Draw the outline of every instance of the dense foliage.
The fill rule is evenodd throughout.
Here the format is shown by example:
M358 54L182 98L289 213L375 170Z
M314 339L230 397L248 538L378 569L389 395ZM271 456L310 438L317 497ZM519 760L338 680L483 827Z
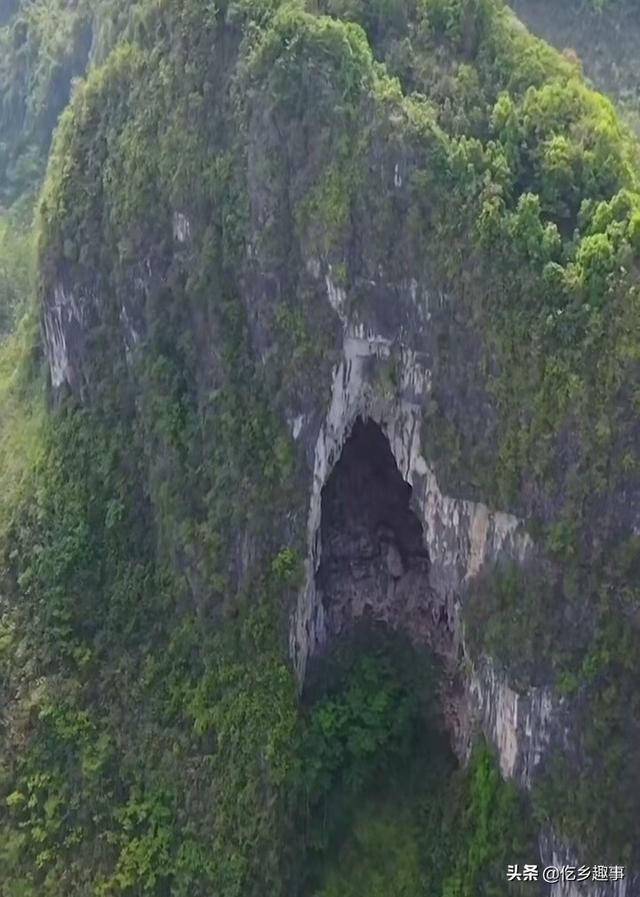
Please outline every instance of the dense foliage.
M52 135L60 115L68 103L75 80L86 74L89 64L103 61L122 34L134 29L139 4L113 0L28 0L3 6L0 16L0 205L7 205L37 187L44 171Z
M0 337L12 333L26 312L30 297L33 295L33 237L31 229L15 212L11 214L0 215Z
M637 541L619 538L626 519L606 497L637 496L640 205L635 146L607 101L586 89L574 64L530 38L495 0L332 0L309 4L240 0L230 3L161 0L136 10L111 5L100 52L129 35L76 92L60 126L38 217L40 301L70 272L91 328L75 391L45 410L36 329L32 318L2 347L0 449L2 463L1 548L0 894L4 897L174 895L403 894L460 897L501 894L504 867L532 849L525 814L513 789L502 783L488 751L480 748L466 773L457 771L432 726L427 672L391 643L340 656L307 705L300 703L286 653L286 621L300 580L305 531L306 463L284 424L296 401L321 414L335 351L335 320L296 270L299 254L325 260L358 301L352 234L367 223L366 251L398 281L410 270L456 301L449 318L434 321L439 343L425 442L443 488L533 517L532 532L554 562L541 568L535 589L513 569L485 571L474 612L481 625L474 651L491 653L517 687L548 680L578 700L581 765L552 768L535 801L540 819L590 847L631 857L638 796ZM87 65L84 6L31 3L1 33L7 50L3 110L14 143L3 148L5 202L31 184L43 154L70 79ZM0 234L0 257L13 265L0 284L13 310L28 287L27 247L13 231ZM492 414L482 419L449 400L449 383L484 384ZM410 159L406 206L396 203L382 174L394 159ZM556 609L580 611L575 642L558 651ZM267 261L279 302L248 293L257 278L249 260ZM19 57L30 74L37 58L36 92L8 84ZM454 335L470 328L483 350L461 362ZM176 248L174 229L178 211L191 221L189 239Z
M393 637L365 631L339 647L328 668L323 670L320 689L312 690L312 702L307 714L304 755L311 814L306 839L311 848L313 897L383 897L388 894L417 895L424 897L483 897L505 893L505 869L510 862L525 862L538 854L530 814L516 787L502 783L493 755L486 745L479 742L466 770L457 770L432 702L436 674L421 656ZM518 893L535 894L536 884L527 884Z

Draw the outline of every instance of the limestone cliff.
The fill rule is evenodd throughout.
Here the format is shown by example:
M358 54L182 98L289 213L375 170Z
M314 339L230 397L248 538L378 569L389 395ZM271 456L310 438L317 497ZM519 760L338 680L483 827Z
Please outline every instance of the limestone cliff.
M424 410L431 394L433 372L430 362L429 323L438 313L427 289L416 281L395 290L395 302L401 295L410 316L417 306L423 327L410 326L412 335L422 331L422 341L401 332L402 318L398 330L378 328L364 313L351 322L344 316L348 293L336 286L326 274L327 298L344 324L343 356L334 370L330 404L315 444L313 484L310 502L306 580L292 624L292 652L301 681L308 660L354 618L370 612L391 625L407 629L415 640L429 644L444 662L447 679L441 694L450 735L462 759L480 729L498 748L501 772L525 788L530 788L554 751L574 753L570 732L571 705L567 698L557 693L551 684L520 690L510 687L508 670L497 672L490 658L484 657L474 664L465 645L464 605L471 582L487 565L508 561L528 565L538 550L528 534L523 520L480 503L443 495L423 453ZM367 550L348 544L349 525L340 529L341 549L350 554L351 569L338 575L356 580L343 596L335 584L318 586L325 547L321 537L322 499L336 463L361 421L375 421L386 438L398 470L410 488L411 505L422 528L427 567L425 575L417 578L409 565L390 571L393 587L373 581L359 569ZM581 851L565 846L554 832L544 829L540 836L540 855L544 865L578 866L587 861ZM557 884L551 887L551 895L624 895L636 893L640 879L630 870L625 881L609 885ZM380 372L395 350L397 354L397 377L392 395L386 389ZM405 558L408 548L397 525L391 537L401 543L400 552ZM341 502L346 505L350 480L345 480L340 490ZM299 419L295 438L305 433L305 419ZM370 446L375 439L371 431L365 438ZM380 479L370 487L381 490Z
M13 895L39 886L98 894L289 895L302 893L304 857L324 841L294 828L317 785L298 714L307 672L363 618L384 623L439 660L438 699L450 741L463 765L482 733L495 747L502 776L516 782L535 817L540 862L627 864L624 883L553 886L552 897L632 897L639 893L640 668L634 642L639 629L640 489L638 254L640 243L637 149L607 101L588 90L574 64L531 37L501 3L488 0L412 4L208 2L150 4L134 42L121 45L78 91L60 126L38 217L42 349L48 363L51 433L9 527L5 551L8 632L28 632L29 650L10 638L5 782Z

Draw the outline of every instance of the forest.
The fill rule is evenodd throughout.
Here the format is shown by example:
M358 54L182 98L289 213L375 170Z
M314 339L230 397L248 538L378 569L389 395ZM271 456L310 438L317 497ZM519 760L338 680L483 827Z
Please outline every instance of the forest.
M640 520L640 148L630 122L585 80L580 61L532 36L500 0L13 0L0 15L0 896L13 897L495 897L542 893L534 883L506 884L507 864L540 861L540 832L552 830L580 854L640 868ZM433 384L421 410L421 441L442 493L516 515L539 551L532 569L501 560L485 564L460 601L465 643L460 677L490 661L517 694L545 687L559 697L567 743L553 749L529 789L505 778L489 732L475 731L466 764L456 758L442 721L442 664L403 633L367 624L331 644L307 683L297 681L290 654L290 619L305 583L314 440L297 442L287 422L293 408L321 430L342 348L339 320L309 272L317 261L349 296L346 317L367 314L366 284L383 269L388 315L413 321L402 291L408 273L453 307L433 322L434 338L409 333L407 344L430 356ZM372 390L392 403L401 389L394 347ZM633 0L588 0L605 17Z

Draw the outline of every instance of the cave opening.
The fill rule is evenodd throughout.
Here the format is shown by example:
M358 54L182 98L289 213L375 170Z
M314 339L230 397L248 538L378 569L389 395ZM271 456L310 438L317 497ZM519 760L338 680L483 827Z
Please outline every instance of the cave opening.
M405 644L406 655L416 670L427 664L429 684L430 724L445 734L454 751L462 745L466 728L466 698L459 674L459 647L456 642L454 612L448 596L430 582L431 561L412 486L403 479L386 434L376 421L358 416L322 491L320 524L321 554L315 581L316 600L322 603L324 624L322 650L317 650L307 666L303 691L306 700L313 702L316 694L327 686L336 652L366 654L369 646L373 654L379 651L380 633L386 630L392 640L382 637L382 644Z
M315 583L316 597L324 606L324 650L313 657L304 681L304 771L308 786L305 823L307 844L321 844L320 852L308 854L309 893L442 893L447 872L444 852L432 845L454 843L441 830L440 820L451 806L452 830L457 824L456 790L449 791L458 767L447 724L441 645L445 644L448 622L430 584L431 564L420 520L412 503L412 487L402 477L387 438L377 422L358 418L321 493L321 555ZM377 882L376 889L369 888L368 877Z
M411 505L412 489L400 473L387 438L377 422L358 418L322 493L321 532L322 556L316 579L317 595L324 605L328 641L348 631L359 621L376 621L408 635L413 642L426 643L437 649L437 630L448 628L448 620L438 620L442 612L434 598L429 582L430 559L425 545L422 526Z
M377 422L358 418L321 493L321 552L314 593L323 606L323 651L315 656L305 679L302 726L305 842L310 848L305 856L306 895L423 894L503 892L504 870L512 857L537 857L537 837L525 799L503 783L492 750L480 739L470 754L461 733L469 733L465 692L458 680L454 614L432 564L412 487L403 479L386 436Z

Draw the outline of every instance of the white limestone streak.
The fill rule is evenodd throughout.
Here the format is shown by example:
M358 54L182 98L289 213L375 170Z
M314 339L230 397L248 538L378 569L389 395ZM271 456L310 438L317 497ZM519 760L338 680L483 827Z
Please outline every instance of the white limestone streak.
M294 417L290 417L288 420L289 427L293 438L296 442L299 439L303 429L305 423L305 419L304 415L299 415Z
M184 244L188 242L191 236L191 224L187 216L181 212L175 212L173 218L173 235L176 242L180 244Z
M461 591L487 564L504 554L522 561L534 545L516 516L490 510L486 505L442 495L436 477L422 454L421 438L423 401L431 392L431 375L413 351L402 347L398 352L398 392L393 396L381 394L371 376L371 358L388 361L392 352L391 341L369 330L363 323L348 323L344 317L347 294L327 275L326 281L328 300L344 322L343 354L334 372L329 410L316 442L312 493L309 511L306 581L292 626L292 650L300 682L304 677L307 661L326 641L327 635L324 609L315 592L315 575L320 563L322 547L320 537L321 493L358 416L375 420L387 437L401 475L414 489L413 498L423 526L426 546L430 556L432 584L455 614ZM470 705L485 731L498 747L503 775L529 781L548 741L554 706L550 692L533 689L525 696L516 693L489 668L473 674L468 688Z
M500 766L503 777L515 779L523 786L530 787L536 770L550 741L552 724L562 703L549 688L529 688L525 694L516 693L488 662L482 669L474 672L469 685L469 697L482 722L482 728L498 749Z
M54 287L51 300L47 304L44 318L45 342L51 374L52 387L59 388L65 381L69 382L72 375L66 336L69 324L74 318L82 329L83 324L82 310L74 294L65 290L63 284L58 284Z
M308 522L308 537L309 549L306 564L306 584L301 597L293 629L293 641L292 645L299 677L303 679L308 657L324 643L326 636L324 614L322 603L316 600L315 577L320 561L321 546L320 539L321 491L329 476L352 427L358 415L365 414L371 398L371 389L364 376L364 363L373 355L386 358L389 353L389 341L381 340L376 341L353 336L345 336L342 360L334 371L331 402L327 416L318 436L315 452L313 482ZM336 303L336 311L342 303L338 292L327 277L327 288L332 305Z
M469 579L477 575L484 564L506 551L522 560L532 545L519 520L511 515L490 511L485 505L444 496L421 451L422 400L431 392L431 372L419 363L415 352L405 348L399 350L399 388L396 397L381 396L369 377L371 357L386 361L391 357L392 341L367 329L363 323L348 323L344 315L347 293L333 282L330 272L325 278L329 302L344 323L343 357L334 371L330 406L316 443L313 484L308 523L308 553L306 583L295 618L292 636L292 647L299 677L303 678L307 659L326 639L324 613L320 602L316 601L314 580L321 556L320 532L321 492L358 416L373 418L386 434L399 469L406 481L415 488L414 497L420 511L435 585L446 592L451 601Z
M308 522L309 549L305 582L292 628L292 649L300 682L304 676L307 660L327 638L322 602L316 600L315 575L321 558L320 530L321 492L358 416L375 420L386 435L401 474L414 489L413 497L418 509L431 562L431 585L445 596L450 606L456 605L460 594L486 564L504 556L522 563L534 546L521 521L513 515L489 509L485 504L444 496L421 451L422 401L431 391L431 372L420 364L415 353L401 348L398 396L381 396L369 377L371 356L384 360L391 358L392 343L360 323L349 322L346 315L347 296L344 290L336 285L329 274L326 278L328 299L344 325L343 356L333 376L331 403L316 443L313 487ZM471 670L466 682L468 709L497 749L502 775L530 788L565 700L548 688L531 688L521 694L513 689L487 658L480 668ZM637 889L623 881L603 884L562 882L551 886L550 897L632 897ZM543 865L579 865L568 846L543 831L539 839ZM412 282L409 289L414 303L419 295L419 284ZM321 272L318 262L307 268L317 278ZM428 310L429 296L425 292L426 320L430 317Z
M340 286L336 284L332 277L332 270L330 265L325 280L329 301L332 307L337 314L343 325L346 326L347 321L346 316L346 291Z
M550 888L550 897L636 897L640 892L640 880L637 874L626 870L624 879L600 882L590 880L582 882L566 881L560 881L552 884ZM543 830L540 835L539 842L540 854L543 868L553 866L558 869L565 867L578 867L584 864L577 859L573 848L563 843L552 830Z

